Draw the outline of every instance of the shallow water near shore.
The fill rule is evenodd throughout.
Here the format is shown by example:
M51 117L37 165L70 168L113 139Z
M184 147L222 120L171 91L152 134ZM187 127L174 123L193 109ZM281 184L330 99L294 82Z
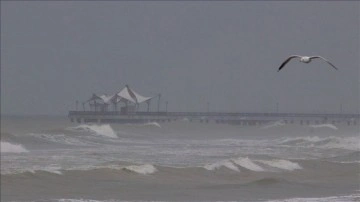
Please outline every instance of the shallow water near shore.
M185 120L167 123L127 124L75 124L64 118L50 117L2 117L1 138L1 201L356 201L360 200L360 143L358 126L337 125L307 126L303 125L270 123L262 126L245 126L210 123L192 123Z

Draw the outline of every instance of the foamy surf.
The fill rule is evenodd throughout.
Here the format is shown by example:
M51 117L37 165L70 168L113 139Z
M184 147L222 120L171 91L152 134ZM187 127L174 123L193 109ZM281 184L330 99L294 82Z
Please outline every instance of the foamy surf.
M20 144L14 144L7 142L5 142L1 141L1 153L24 153L29 151L27 150Z
M142 165L133 165L124 167L123 169L128 171L133 172L140 174L146 175L155 173L156 171L157 173L157 170L153 165L149 164L146 164Z
M70 128L72 129L79 130L83 130L95 133L95 134L104 136L112 138L118 138L117 134L116 133L109 124L97 125L91 125L83 124L76 127Z

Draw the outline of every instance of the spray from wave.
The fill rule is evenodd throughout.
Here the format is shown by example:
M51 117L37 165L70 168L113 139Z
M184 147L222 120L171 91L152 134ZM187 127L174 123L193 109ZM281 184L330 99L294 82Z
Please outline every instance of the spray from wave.
M24 153L29 151L27 150L20 144L14 144L7 142L5 142L1 141L1 153Z

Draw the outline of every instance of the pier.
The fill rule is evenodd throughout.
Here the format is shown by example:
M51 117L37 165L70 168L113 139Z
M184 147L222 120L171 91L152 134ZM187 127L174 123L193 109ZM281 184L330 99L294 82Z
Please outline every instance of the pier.
M103 112L97 111L70 111L68 116L71 122L86 123L136 123L159 122L187 121L191 122L208 123L215 123L245 125L260 125L271 122L277 121L281 121L286 124L298 124L302 125L323 124L331 124L335 125L339 124L354 125L358 125L360 121L360 114L330 114L308 113L236 113L214 112L136 112L128 113L117 111L107 111Z
M93 93L89 99L82 103L83 110L78 110L78 101L76 101L76 110L69 112L68 116L71 122L84 123L136 123L159 122L164 122L183 121L205 123L231 124L244 125L260 125L271 122L280 121L285 124L315 125L320 124L331 124L336 125L340 124L353 125L358 125L360 121L360 114L351 114L339 113L335 114L307 113L262 113L240 112L234 112L230 113L224 112L209 112L209 102L207 102L207 112L168 112L167 109L168 102L166 100L166 111L160 111L160 102L161 96L160 92L157 96L143 96L136 92L127 85L116 93L109 95L104 94L100 95ZM157 97L157 112L150 111L150 103ZM147 111L139 111L140 104L146 104ZM88 104L89 110L85 109ZM277 110L278 112L278 103Z

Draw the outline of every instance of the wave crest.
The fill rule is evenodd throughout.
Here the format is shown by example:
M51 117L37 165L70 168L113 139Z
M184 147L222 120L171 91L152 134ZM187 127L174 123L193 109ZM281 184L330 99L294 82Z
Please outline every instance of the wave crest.
M330 136L332 137L321 138L317 136L308 136L306 137L287 138L285 139L279 144L291 146L312 147L318 147L326 149L342 149L359 151L360 149L360 139L357 137L338 137Z
M321 124L317 125L310 125L310 127L315 128L329 128L334 130L338 130L338 129L335 125L331 124Z
M70 128L71 129L75 130L86 131L94 133L98 135L104 136L112 138L118 138L117 134L116 133L109 124L97 125L91 125L83 124L78 126Z
M203 167L206 169L212 171L217 169L221 169L219 168L224 167L237 172L240 172L239 168L230 160L222 160L224 161L220 161L212 164L208 164Z

